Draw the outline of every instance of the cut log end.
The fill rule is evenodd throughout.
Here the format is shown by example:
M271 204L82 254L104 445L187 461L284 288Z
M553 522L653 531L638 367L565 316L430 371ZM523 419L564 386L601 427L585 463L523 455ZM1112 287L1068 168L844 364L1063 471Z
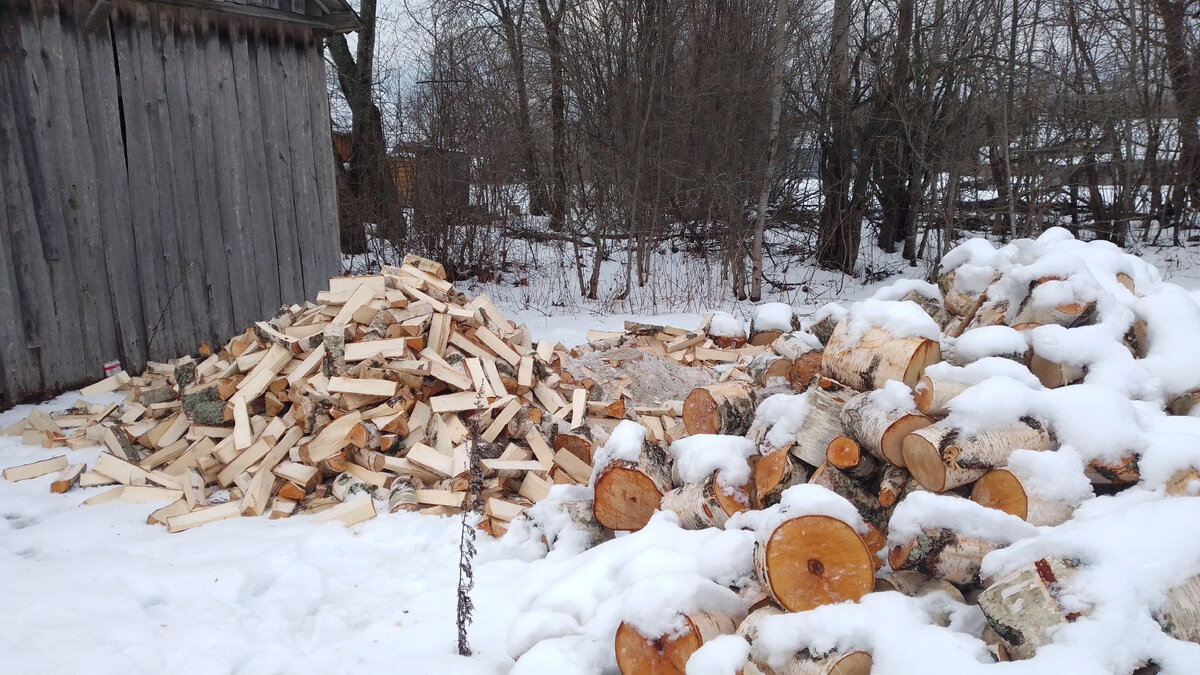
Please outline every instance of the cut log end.
M833 466L843 469L857 467L862 456L861 448L857 442L847 436L840 436L833 439L829 444L826 450L826 458Z
M658 488L653 480L638 470L620 466L611 466L596 479L594 508L596 519L601 525L612 530L622 530L635 531L645 526L654 512L660 507L663 494Z
M1020 482L1012 472L1002 469L997 469L989 472L975 482L970 495L972 500L984 506L996 509L1023 519L1027 518L1029 501L1025 491Z
M923 415L911 414L903 417L889 426L883 434L880 446L880 450L886 460L893 465L902 468L906 467L907 461L903 452L903 444L906 438L914 431L930 426L931 420Z
M622 622L618 627L615 640L615 651L618 668L623 675L683 675L686 671L686 665L691 656L707 641L718 635L732 633L735 627L733 619L724 615L709 613L701 613L697 615L683 617L686 625L685 632L677 637L662 636L654 639L647 639L629 624ZM698 627L697 622L704 624Z
M916 349L904 373L904 383L911 388L916 386L922 376L926 368L941 361L941 350L939 341L926 339Z
M787 520L772 533L760 552L763 575L770 593L781 606L790 611L797 612L848 600L856 601L872 590L874 583L874 567L867 547L860 536L848 525L829 516L810 515Z
M934 492L940 492L945 489L946 479L946 467L938 450L931 442L922 436L911 433L903 437L901 444L902 460L898 466L904 466L921 485Z

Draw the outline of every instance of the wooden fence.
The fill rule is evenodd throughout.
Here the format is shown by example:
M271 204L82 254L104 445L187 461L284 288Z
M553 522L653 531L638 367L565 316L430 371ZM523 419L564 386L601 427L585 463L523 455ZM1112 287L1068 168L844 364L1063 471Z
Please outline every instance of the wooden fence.
M120 359L127 370L140 370L146 362L195 352L201 343L217 345L283 305L312 299L339 268L329 115L319 28L220 15L180 5L118 1L98 28L85 31L83 23L96 0L0 0L0 410L29 398L72 388L101 377L104 362Z

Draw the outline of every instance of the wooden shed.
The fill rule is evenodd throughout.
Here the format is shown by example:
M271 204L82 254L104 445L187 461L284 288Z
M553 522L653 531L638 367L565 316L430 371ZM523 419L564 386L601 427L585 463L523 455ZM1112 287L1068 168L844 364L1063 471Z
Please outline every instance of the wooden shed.
M68 389L102 377L104 362L120 360L128 371L224 341L285 305L311 299L340 268L326 75L322 51L326 34L355 30L358 20L346 0L0 0L0 410L27 398Z

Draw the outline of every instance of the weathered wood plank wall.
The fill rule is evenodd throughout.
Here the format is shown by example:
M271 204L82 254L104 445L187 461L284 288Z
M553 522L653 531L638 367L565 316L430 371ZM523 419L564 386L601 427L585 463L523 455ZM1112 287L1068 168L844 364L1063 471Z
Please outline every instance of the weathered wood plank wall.
M313 297L339 269L328 106L320 37L309 27L232 18L174 6L121 2L98 31L81 27L93 0L3 0L0 4L0 408L99 379L106 361L119 359L130 370L222 342L280 307ZM304 7L304 3L284 3L279 8Z

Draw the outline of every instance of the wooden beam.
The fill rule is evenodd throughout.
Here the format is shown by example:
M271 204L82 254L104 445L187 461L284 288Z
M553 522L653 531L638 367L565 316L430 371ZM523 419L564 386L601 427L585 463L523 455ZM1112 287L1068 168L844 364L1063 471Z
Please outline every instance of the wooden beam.
M145 3L187 8L232 16L284 23L327 31L333 33L343 33L361 30L361 24L356 14L352 11L330 14L324 17L315 17L286 11L246 5L235 4L213 0L140 0Z

